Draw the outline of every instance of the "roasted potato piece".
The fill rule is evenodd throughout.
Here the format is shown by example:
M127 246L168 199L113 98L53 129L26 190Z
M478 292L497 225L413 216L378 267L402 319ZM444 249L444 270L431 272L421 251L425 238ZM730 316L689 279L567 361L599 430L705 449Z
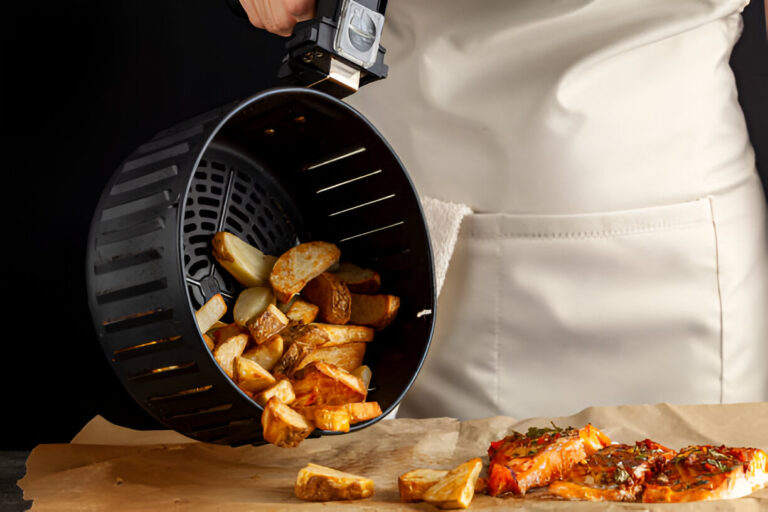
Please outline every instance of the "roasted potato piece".
M218 343L226 339L239 334L244 333L242 329L234 323L230 324L226 324L222 327L214 330L209 331L210 335L214 342Z
M346 285L341 279L330 273L325 272L308 282L302 291L302 296L312 303L319 307L318 318L324 322L335 324L346 324L350 319L352 307L351 295Z
M323 361L331 364L350 372L358 368L362 363L366 348L366 343L347 343L347 344L335 346L324 346L317 348L309 353L297 366L297 370L302 368L315 361Z
M371 294L375 294L379 290L381 282L380 275L376 272L372 270L360 267L348 262L341 262L336 269L331 271L344 281L347 285L350 291L354 293Z
M273 336L277 334L283 329L288 326L289 322L288 318L273 304L269 304L264 312L248 321L246 325L250 333L252 338L256 344L262 344Z
M372 376L372 372L370 368L366 365L362 365L350 372L356 377L360 378L366 388L366 389L370 388L370 384Z
M347 408L343 406L323 406L315 409L312 418L315 424L316 428L329 431L348 432L350 427L350 417Z
M263 438L268 442L277 446L284 447L294 447L301 443L305 438L309 436L314 429L313 423L308 420L285 404L278 397L274 396L267 401L261 418L263 433Z
M269 305L274 304L275 300L274 295L268 287L251 287L243 290L239 295L233 309L233 315L235 323L243 330L247 331L247 323L265 311Z
M372 295L352 294L352 309L350 319L350 323L370 326L377 330L381 330L390 324L395 318L400 305L400 300L397 296L389 295Z
M218 344L213 351L214 357L222 368L230 378L234 378L234 360L242 354L248 342L248 334L239 334L226 339Z
M372 341L374 337L374 330L369 327L357 325L337 325L321 323L309 324L323 330L328 335L328 341L323 344L323 346L340 345L352 342L365 342Z
M310 463L299 471L295 485L295 494L297 498L307 501L327 501L360 499L372 496L374 492L374 482L370 479Z
M200 330L203 334L207 333L212 327L227 311L227 307L221 295L217 293L208 300L195 314L197 323Z
M304 358L308 356L315 348L312 344L307 343L300 341L293 341L284 352L279 360L272 370L273 375L277 378L291 378L297 370L298 366Z
M205 343L208 348L208 349L212 351L215 347L215 343L213 339L208 335L204 333L203 338Z
M218 232L213 237L212 241L214 257L232 276L246 288L267 285L273 266L277 260L275 256L266 255L256 248L231 233L225 232Z
M339 405L354 402L361 402L365 400L367 390L363 385L362 381L348 372L333 365L320 361L315 361L295 373L293 379L294 391L298 399L304 394L317 394L313 405Z
M298 298L295 298L285 312L286 315L291 322L302 324L308 324L314 321L318 314L319 310L318 306Z
M398 481L398 486L401 502L411 502L422 501L425 492L448 474L449 470L421 469L415 469L399 476Z
M275 335L264 343L251 348L245 351L241 356L258 364L268 371L272 370L280 359L284 351L284 341L281 335Z
M423 494L423 500L441 508L467 508L470 504L475 492L475 485L482 469L482 462L480 458L474 458L451 470L446 476L430 487Z
M280 256L273 266L269 279L271 285L278 299L286 304L296 294L302 291L307 283L325 271L339 260L340 252L336 246L326 242L316 241L301 244L290 249Z
M276 380L268 371L252 360L241 357L236 357L234 363L234 371L238 387L251 394L259 392L275 384Z
M383 414L378 402L356 402L339 405L305 405L304 395L300 401L296 401L292 404L292 407L306 417L313 420L317 418L320 412L323 416L317 419L318 427L327 430L340 430L338 429L321 427L321 423L328 425L331 420L323 418L330 418L338 414L339 418L336 422L346 422L350 424L355 424L375 418ZM346 416L346 419L341 419L341 416ZM346 414L338 412L343 410ZM306 400L306 402L311 402L311 400Z
M378 402L353 402L353 403L344 404L350 416L350 423L355 424L375 418L381 415L382 411Z
M264 407L271 397L275 397L282 402L286 404L289 404L294 401L295 397L292 386L289 380L283 379L270 387L262 391L254 396L254 400Z

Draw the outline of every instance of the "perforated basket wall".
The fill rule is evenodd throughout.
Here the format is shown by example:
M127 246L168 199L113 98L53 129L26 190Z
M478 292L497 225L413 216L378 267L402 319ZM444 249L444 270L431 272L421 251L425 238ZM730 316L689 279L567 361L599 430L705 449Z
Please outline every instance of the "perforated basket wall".
M433 329L435 300L431 249L419 201L404 168L385 140L363 116L341 101L316 91L290 88L267 91L234 106L218 109L161 133L132 153L113 175L98 204L90 230L87 271L90 306L96 331L113 369L134 399L160 422L188 436L204 441L235 445L261 442L260 406L243 394L218 366L202 339L193 314L213 294L221 292L231 307L241 288L212 258L210 240L219 229L233 232L267 253L277 255L300 242L324 239L340 246L342 259L375 269L382 274L382 292L402 297L398 319L369 344L365 361L374 371L368 398L379 402L386 414L397 405L414 380L427 353ZM352 427L354 431L378 420L373 420Z

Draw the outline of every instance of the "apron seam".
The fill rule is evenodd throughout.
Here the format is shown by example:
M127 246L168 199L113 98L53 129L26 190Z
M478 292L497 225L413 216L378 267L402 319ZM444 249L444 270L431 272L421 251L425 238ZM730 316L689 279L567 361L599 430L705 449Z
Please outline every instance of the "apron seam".
M721 279L717 223L715 219L714 205L713 196L707 197L709 203L714 244L714 254L716 274L717 295L719 310L719 331L720 353L720 403L724 403L724 385L725 361L724 336L723 297L722 299Z
M503 232L496 234L482 234L470 231L466 234L467 238L478 239L513 238L541 239L546 240L576 240L641 234L652 232L686 228L692 226L699 224L703 221L698 221L683 223L663 224L627 229L599 231L567 232Z

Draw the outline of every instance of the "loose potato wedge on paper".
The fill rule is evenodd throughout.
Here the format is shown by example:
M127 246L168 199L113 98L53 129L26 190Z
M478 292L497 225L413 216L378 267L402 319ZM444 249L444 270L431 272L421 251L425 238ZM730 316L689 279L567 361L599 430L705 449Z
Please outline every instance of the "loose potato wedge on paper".
M195 314L197 323L201 333L207 333L217 321L219 321L227 311L227 307L221 295L217 293L208 300Z
M397 296L389 295L372 295L352 294L352 307L350 319L351 323L356 324L370 326L377 330L381 330L390 324L395 318L401 302Z
M270 443L282 447L294 447L301 443L305 438L309 436L314 429L314 424L295 411L276 397L272 397L267 402L264 408L261 419L263 431L263 438Z
M482 469L482 462L480 458L474 458L453 469L444 477L425 491L422 498L427 502L442 508L450 509L461 508L467 508L470 504L475 492L475 485Z
M268 287L251 287L243 290L239 295L233 309L233 317L236 324L245 331L247 331L247 323L265 311L269 305L274 304L275 300L274 295Z
M340 405L352 402L363 402L367 394L367 390L361 380L348 372L333 365L320 361L316 361L295 372L292 380L297 400L304 394L316 394L313 405Z
M268 371L252 360L241 357L236 357L234 363L234 371L237 384L241 389L250 393L257 393L272 386L276 383L276 379Z
M285 314L291 322L302 324L308 324L314 321L318 314L319 310L318 306L301 299L295 298L285 312Z
M362 365L357 368L351 371L350 373L359 378L360 378L366 388L366 389L370 388L370 384L372 377L372 372L370 368L366 365Z
M341 279L330 273L324 272L307 283L302 291L302 295L311 303L319 307L318 317L321 321L333 324L346 324L350 319L352 308L352 302L351 295L346 285Z
M289 404L295 400L295 395L293 391L293 388L289 380L284 379L277 382L277 383L255 395L254 400L264 407L271 397L275 397L282 402L286 404Z
M399 476L398 481L398 486L401 502L411 502L422 501L425 492L448 474L449 470L421 469L415 469Z
M246 325L250 333L252 338L256 344L262 344L288 326L289 322L288 318L273 304L269 304L265 311L248 321Z
M366 343L348 343L343 345L331 346L322 346L310 352L297 366L297 370L302 368L315 361L323 361L334 365L347 371L351 372L359 367L362 363L366 348Z
M273 256L267 255L231 233L225 232L217 232L212 239L213 254L217 261L239 282L246 288L268 284L270 274L277 258Z
M366 498L372 496L374 492L374 482L370 479L310 463L298 473L294 491L297 498L307 501L321 501L350 500Z
M350 291L354 293L373 294L379 290L381 283L381 279L379 274L372 270L360 267L348 262L341 262L333 272L337 276L343 280L347 285Z
M268 371L272 370L280 359L284 351L284 341L281 335L276 335L260 345L255 346L245 351L241 356L258 364Z
M326 242L316 241L301 244L290 249L280 256L275 263L269 277L269 281L278 299L285 303L289 302L294 295L302 291L307 283L325 271L339 260L340 252L336 246Z
M249 336L243 333L228 338L216 345L213 351L214 357L222 368L230 378L234 378L234 360L242 354L248 342Z
M358 325L338 325L322 323L309 324L318 328L325 332L329 339L322 346L340 345L355 342L366 342L374 340L374 330L370 327Z

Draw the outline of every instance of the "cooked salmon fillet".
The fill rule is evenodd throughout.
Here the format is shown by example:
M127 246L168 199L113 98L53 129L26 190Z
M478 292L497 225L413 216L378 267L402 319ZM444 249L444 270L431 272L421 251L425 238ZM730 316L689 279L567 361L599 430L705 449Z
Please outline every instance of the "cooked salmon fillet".
M700 445L687 447L679 452L677 456L666 463L662 470L648 481L642 498L642 502L687 502L708 500L737 498L747 495L768 484L768 476L766 464L766 454L763 450L752 448L736 448L721 446Z
M562 497L577 500L602 501L635 501L642 491L644 481L653 474L659 471L664 463L676 455L676 451L646 439L633 445L621 444L614 444L601 449L575 465L563 481L556 481L549 485L549 492Z
M599 430L588 424L581 429L567 428L530 428L526 434L517 432L491 444L489 450L489 473L487 491L492 497L510 492L524 495L529 488L547 486L554 480L562 478L573 466L593 453L610 444L610 439Z

